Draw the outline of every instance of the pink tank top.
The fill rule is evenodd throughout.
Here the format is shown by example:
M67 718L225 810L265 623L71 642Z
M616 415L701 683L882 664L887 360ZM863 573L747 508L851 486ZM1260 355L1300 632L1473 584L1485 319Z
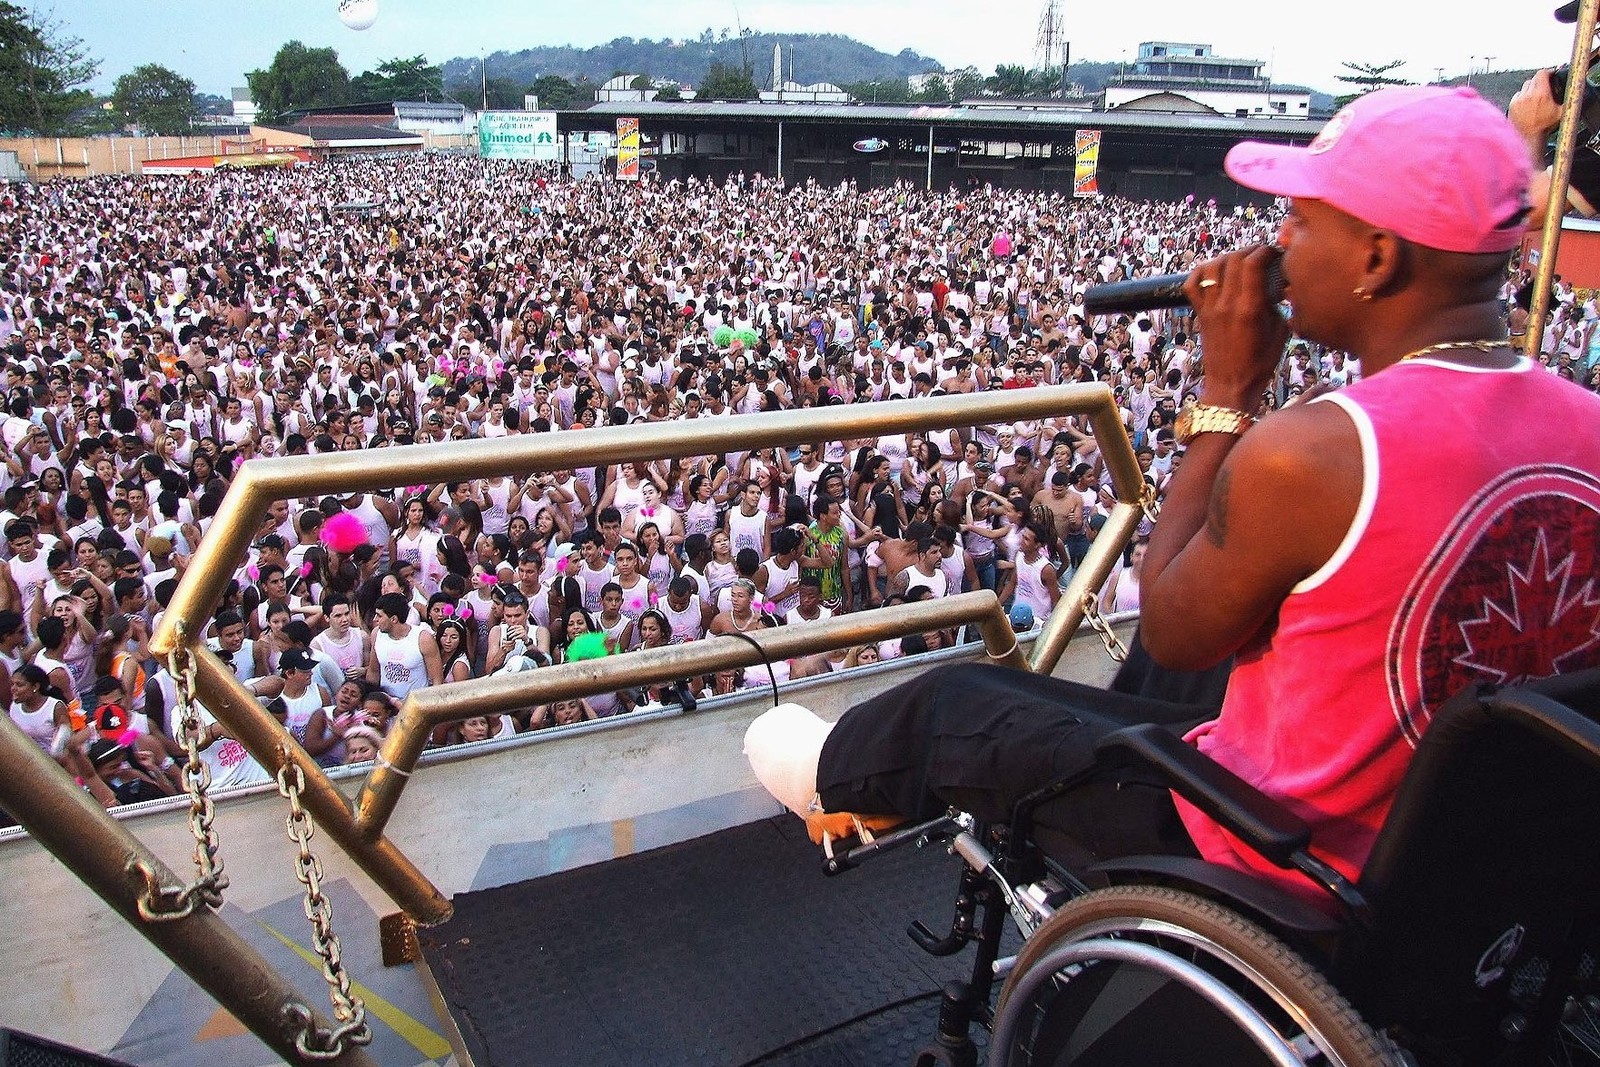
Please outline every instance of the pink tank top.
M1323 399L1344 408L1358 429L1366 477L1357 516L1331 560L1291 591L1266 642L1239 651L1220 717L1190 733L1191 742L1306 820L1313 830L1313 851L1349 877L1358 877L1420 736L1440 704L1477 682L1508 683L1600 665L1600 399L1523 360L1512 370L1484 371L1423 359L1397 365ZM1304 878L1263 861L1181 800L1179 813L1201 853L1209 860L1255 873L1326 907L1326 898Z

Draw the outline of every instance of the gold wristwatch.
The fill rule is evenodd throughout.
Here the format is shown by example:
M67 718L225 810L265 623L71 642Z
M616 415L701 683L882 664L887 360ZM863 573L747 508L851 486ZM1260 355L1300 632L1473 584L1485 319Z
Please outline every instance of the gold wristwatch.
M1222 433L1240 436L1257 421L1254 415L1236 409L1200 403L1194 403L1184 407L1179 413L1174 426L1174 433L1177 444L1185 445L1198 435L1205 433Z

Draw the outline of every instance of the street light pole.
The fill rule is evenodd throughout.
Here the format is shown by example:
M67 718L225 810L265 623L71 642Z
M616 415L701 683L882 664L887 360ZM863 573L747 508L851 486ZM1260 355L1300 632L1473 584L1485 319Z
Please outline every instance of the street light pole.
M480 54L480 77L482 92L482 104L483 110L487 110L486 66L485 57Z

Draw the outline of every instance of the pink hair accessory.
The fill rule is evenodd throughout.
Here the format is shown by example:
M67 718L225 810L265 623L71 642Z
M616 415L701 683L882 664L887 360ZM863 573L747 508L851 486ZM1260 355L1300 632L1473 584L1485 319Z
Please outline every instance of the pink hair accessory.
M466 621L470 620L474 617L474 613L470 605L462 605L457 617L462 621Z
M446 618L451 618L454 614L454 606L448 603L440 603L439 608L440 614Z
M340 512L326 519L320 532L319 539L329 550L343 554L353 552L355 548L369 542L369 534L361 519L350 512Z
M118 744L127 747L132 747L140 736L139 732L131 726L117 737Z
M247 574L253 583L260 580L260 570L256 565L252 564L247 569Z
M313 563L308 560L302 563L299 568L299 573L301 577L309 577L313 569Z
M557 561L556 568L559 573L565 573L568 567L568 557L563 557Z
M776 612L776 604L770 601L764 601L761 605L762 611L769 614Z
M638 512L643 516L647 518L653 517L656 513L656 509L653 507L641 507Z
M496 574L484 572L480 575L479 580L481 584L492 586L498 584L499 579Z

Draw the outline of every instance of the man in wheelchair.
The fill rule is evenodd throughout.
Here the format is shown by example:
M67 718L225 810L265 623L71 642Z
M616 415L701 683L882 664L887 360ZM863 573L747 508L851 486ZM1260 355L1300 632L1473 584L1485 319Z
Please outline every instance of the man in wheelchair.
M1530 933L1478 895L1514 876L1520 897L1575 894L1572 869L1517 858L1512 876L1457 869L1474 834L1518 851L1551 827L1600 832L1584 808L1600 809L1600 746L1590 723L1543 698L1471 696L1467 711L1443 711L1456 693L1600 667L1600 399L1546 372L1511 347L1496 294L1524 230L1530 169L1523 143L1504 117L1469 89L1406 87L1371 93L1346 106L1305 149L1245 142L1229 152L1225 169L1239 184L1291 200L1277 247L1242 251L1197 266L1185 285L1204 341L1202 400L1177 425L1186 450L1143 562L1141 642L1161 668L1198 672L1232 661L1220 706L1100 690L996 667L950 666L852 708L832 727L791 704L753 723L745 745L759 778L821 836L848 827L933 819L952 807L994 826L1011 825L1024 801L1033 839L1086 884L1121 882L1119 857L1162 855L1153 880L1216 890L1357 988L1347 994L1376 1027L1415 1046L1404 1054L1358 1021L1341 1030L1345 1002L1320 986L1310 994L1333 1007L1322 1024L1300 1022L1300 1062L1490 1061L1530 1030L1559 1023L1572 998L1529 995L1462 1040L1463 1008L1435 994L1457 979L1417 965L1407 979L1395 947L1413 940L1440 957L1465 953L1465 999L1510 991ZM1360 381L1266 416L1260 404L1292 333L1359 358ZM1571 925L1539 950L1574 972L1593 931ZM1117 903L1083 928L1122 937L1144 924ZM1472 832L1418 829L1413 808L1443 819L1466 811L1483 820ZM1026 945L1013 980L1056 945L1049 923ZM1267 270L1280 254L1291 315L1268 301ZM1172 922L1170 900L1132 901ZM1444 751L1410 777L1413 758L1430 747ZM1522 802L1559 779L1558 799ZM1600 870L1580 888L1600 905ZM1262 957L1248 970L1258 975L1279 966ZM1437 871L1416 875L1423 854Z

